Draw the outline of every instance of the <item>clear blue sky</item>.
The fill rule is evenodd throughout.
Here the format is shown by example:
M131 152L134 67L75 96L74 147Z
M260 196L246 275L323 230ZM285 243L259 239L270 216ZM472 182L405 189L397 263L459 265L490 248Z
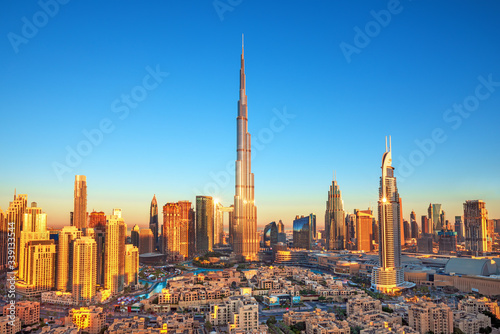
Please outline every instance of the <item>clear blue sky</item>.
M119 206L128 225L147 225L150 200L155 193L160 204L181 200L194 200L196 195L215 195L225 206L233 203L234 175L227 182L221 174L236 158L235 142L241 36L244 32L250 131L254 142L259 137L252 166L255 179L259 226L281 218L289 229L296 214L317 213L319 226L323 225L326 196L335 169L347 212L376 205L385 135L392 135L393 160L398 174L405 219L413 208L419 216L425 214L429 203L442 203L448 219L463 214L462 203L468 199L484 199L492 218L500 218L500 82L500 5L497 1L402 1L397 6L391 1L279 1L231 0L209 1L71 1L57 8L47 6L53 17L42 13L39 3L8 0L0 4L1 114L0 147L0 207L5 210L15 190L28 194L28 201L36 201L48 214L48 226L69 225L69 213L72 209L74 174L87 175L89 208L109 212ZM81 131L95 129L107 118L113 129L89 153L58 177L53 162L66 165L66 146L76 150L86 139ZM147 78L148 94L124 117L123 95L144 93L143 79L156 68L169 73L156 88L154 80ZM443 130L429 154L419 153L416 142L428 139L437 128ZM466 102L471 111L467 118L449 109ZM273 118L284 111L295 116L284 126ZM391 8L390 19L382 11L377 24L372 13ZM211 194L213 175L220 177L215 194ZM477 77L492 81L486 88ZM401 165L403 160L415 162L410 167Z

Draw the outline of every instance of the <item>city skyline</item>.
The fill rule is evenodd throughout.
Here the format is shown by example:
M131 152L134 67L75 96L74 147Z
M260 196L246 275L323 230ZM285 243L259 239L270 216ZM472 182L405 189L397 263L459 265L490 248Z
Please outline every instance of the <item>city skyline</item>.
M499 53L496 32L499 24L488 19L499 5L491 2L481 8L465 3L454 5L457 13L447 18L438 15L448 8L440 3L429 17L430 28L423 28L411 36L426 42L420 66L436 73L431 78L409 69L418 57L404 49L419 44L396 44L406 35L421 13L430 10L425 4L402 3L402 9L370 44L346 60L340 46L343 42L353 44L354 28L375 20L370 11L386 10L386 4L343 5L342 10L356 14L353 19L340 18L333 4L319 4L335 16L332 23L315 9L319 26L306 31L304 35L285 18L278 15L278 5L270 4L264 16L266 24L261 29L251 26L251 16L258 12L259 5L242 3L220 21L217 12L195 10L192 17L208 24L207 32L187 32L189 44L168 34L164 37L173 48L163 47L152 40L161 35L160 14L153 15L152 22L129 40L142 43L136 60L120 60L116 66L102 61L93 66L86 63L86 56L74 56L72 63L68 61L78 42L86 41L86 34L73 31L76 12L89 13L91 5L62 5L56 18L14 54L8 40L0 46L9 66L2 88L7 94L2 109L5 123L18 124L28 116L34 121L5 129L1 134L2 150L14 162L2 166L0 208L6 210L14 192L28 194L28 202L36 201L47 216L47 227L70 226L75 175L87 176L87 211L103 211L108 215L113 207L121 207L127 227L148 225L151 196L156 193L160 204L188 200L194 203L196 196L212 196L226 206L232 204L234 168L226 168L234 159L234 103L237 99L237 75L240 32L245 32L252 120L248 131L253 134L253 168L260 230L271 221L283 220L288 231L295 215L322 214L332 170L336 169L346 212L377 205L377 145L384 135L391 134L395 143L394 168L401 171L400 156L407 160L426 138L436 137L421 166L414 166L409 176L398 179L399 190L403 199L403 217L408 220L413 209L418 217L426 214L428 203L440 203L449 221L463 213L463 203L468 200L484 200L491 219L500 217L500 177L495 167L500 162L494 134L500 95L497 89L500 74L494 55ZM54 162L64 163L67 146L74 148L86 137L81 133L100 126L104 118L112 119L115 131L103 135L102 141L60 180L52 167ZM109 105L123 94L129 94L147 75L158 71L171 73L158 79L158 86L129 114L115 113ZM447 109L475 94L477 85L481 94L491 93L456 129L444 119ZM35 5L11 4L11 15L1 24L6 30L20 33L21 18L41 9ZM34 59L49 57L42 43L55 50L67 51L66 58L57 55L47 70ZM210 45L212 50L200 64L182 58ZM166 9L188 10L181 4L161 5L159 12L172 18L174 27L186 27L169 13ZM466 36L468 30L454 25L468 14L467 28L485 17L484 24L474 26L473 39ZM396 116L378 129L372 124L384 109ZM65 27L71 30L76 40L63 49L60 43ZM445 47L434 48L436 33L453 36ZM265 26L275 18L285 25L267 37ZM193 130L181 135L176 128L188 128L183 116L192 113ZM345 123L336 134L327 135L328 123ZM302 14L296 4L284 9L295 19ZM90 74L107 66L110 79ZM63 71L74 63L78 65L71 77ZM76 94L59 83L70 79ZM107 58L117 52L99 44ZM32 156L20 154L27 147L34 147ZM137 20L144 20L141 15L152 5L143 5ZM200 125L210 125L210 131L200 134ZM189 96L204 99L203 105L189 100ZM194 143L201 141L208 145L199 151ZM105 3L102 8L105 13L116 8ZM448 139L441 141L443 135L432 133L441 128ZM214 31L221 41L210 39L208 33ZM450 24L438 29L438 18ZM471 152L476 159L464 159L465 152ZM457 54L465 45L469 50L466 55ZM115 27L108 32L120 41ZM318 60L316 65L299 59L305 58ZM451 52L453 59L449 64L443 62ZM481 160L481 174L476 172L479 156ZM273 132L273 118L280 130ZM101 26L96 22L88 34ZM190 81L197 72L197 84ZM157 146L152 150L145 147L152 143ZM219 189L215 193L205 192L211 188ZM359 73L370 68L369 75ZM315 37L306 42L304 36ZM280 36L280 43L271 43ZM103 84L112 87L103 91ZM314 9L305 7L306 14ZM404 69L401 76L394 72Z

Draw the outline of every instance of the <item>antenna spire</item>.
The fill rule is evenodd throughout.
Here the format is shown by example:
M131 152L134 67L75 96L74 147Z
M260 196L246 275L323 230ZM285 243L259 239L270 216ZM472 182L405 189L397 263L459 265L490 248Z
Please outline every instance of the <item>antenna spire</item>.
M244 34L242 34L242 52L243 54L244 46Z

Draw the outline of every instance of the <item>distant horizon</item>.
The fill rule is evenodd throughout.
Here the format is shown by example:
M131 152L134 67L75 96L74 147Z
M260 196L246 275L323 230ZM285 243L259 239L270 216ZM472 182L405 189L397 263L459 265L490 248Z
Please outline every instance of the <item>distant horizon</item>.
M251 138L258 229L281 219L289 228L295 216L316 213L318 229L323 226L327 195L334 170L347 213L372 207L376 216L384 137L392 136L393 163L405 220L414 209L419 227L430 203L440 203L450 223L463 214L463 202L481 198L486 204L490 219L500 219L500 141L497 134L500 121L500 37L499 2L488 0L483 2L429 3L416 1L360 2L333 2L243 1L221 10L210 2L193 5L182 1L106 3L90 1L60 4L51 16L39 3L10 2L3 4L4 19L0 21L0 28L5 37L0 44L4 68L0 88L4 94L0 106L5 125L0 132L0 150L4 159L0 167L0 209L6 210L14 192L28 195L28 204L35 201L47 214L47 226L68 226L73 205L74 175L87 176L88 211L97 210L109 214L114 207L121 208L127 226L148 226L150 201L155 193L159 204L188 200L195 206L195 195L214 196L226 207L235 201L236 124L242 32L245 36L246 93L248 97L248 128ZM47 16L46 23L36 20Z

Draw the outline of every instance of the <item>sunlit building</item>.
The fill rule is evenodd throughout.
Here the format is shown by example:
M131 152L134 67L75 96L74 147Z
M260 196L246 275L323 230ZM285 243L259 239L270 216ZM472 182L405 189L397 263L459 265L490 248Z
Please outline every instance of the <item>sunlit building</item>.
M170 261L176 257L180 256L180 235L181 213L181 206L177 203L168 203L163 206L163 228L162 232L163 246L164 247L163 254L166 254Z
M113 295L124 290L125 271L124 273L125 267L124 263L125 259L125 242L127 227L122 217L121 219L121 211L114 209L113 212L118 214L107 216L106 234L105 241L105 257L104 280L104 288L110 290Z
M36 202L32 202L31 207L27 207L24 214L23 225L22 231L27 232L45 232L47 225L47 214L42 212L42 209L38 207Z
M105 213L101 211L99 212L94 211L89 214L89 227L92 228L102 227L104 228L106 224L106 217Z
M104 286L104 282L105 254L105 245L106 227L99 227L101 226L95 228L94 239L96 242L96 281L99 286Z
M297 216L293 222L293 246L296 248L311 249L312 241L312 230L311 228L312 214L307 216L300 216L302 217Z
M7 316L1 316L0 319L0 333L7 334L16 334L21 332L21 322L18 317L16 317L12 320Z
M492 251L492 235L488 235L488 212L485 206L485 202L481 200L468 200L463 204L464 210L465 246L467 250L477 254L487 253Z
M455 225L454 223L455 232L457 232L457 240L460 242L464 241L464 224L462 218L462 216L455 216Z
M86 176L82 175L75 175L74 199L74 203L73 220L72 225L79 229L87 227L87 189Z
M15 305L15 315L20 321L23 326L27 325L38 324L40 317L40 303L33 301L17 301ZM5 315L10 314L10 304L8 304L3 307L3 314ZM5 332L0 331L1 334Z
M153 244L154 250L159 249L158 241L159 239L159 230L158 211L158 207L157 200L155 194L154 194L150 207L150 215L149 228L152 232L153 234L154 246Z
M22 194L18 195L14 194L14 198L13 202L10 202L9 207L5 213L6 224L14 224L15 228L15 240L16 238L15 247L15 255L14 253L16 263L20 262L19 261L20 251L20 242L22 227L24 226L23 222L24 218L24 214L26 210L27 204L27 194Z
M416 215L414 211L412 211L410 215L410 224L411 234L411 238L418 239L419 235L420 235L419 228L416 218Z
M18 278L23 281L27 276L30 269L28 265L27 258L28 255L26 246L29 241L44 240L49 240L50 235L48 231L34 232L28 232L22 231L20 241L20 251L18 271Z
M25 244L25 265L27 269L23 281L18 281L16 284L16 292L23 296L30 297L38 296L43 292L51 290L55 287L55 266L56 246L53 240L35 240L29 241Z
M154 235L151 229L141 229L139 235L139 254L152 253L154 250Z
M72 269L73 273L72 278L72 293L75 303L80 304L89 304L93 302L96 295L97 271L97 244L93 238L86 236L75 240L73 243L73 254Z
M285 230L284 225L282 221L283 220L279 220L278 225L277 223L278 233L285 233Z
M69 316L73 324L81 330L90 334L98 334L104 327L106 323L106 317L105 313L102 308L93 306L89 307L82 307L78 309L71 309L69 312Z
M257 210L254 197L254 175L251 171L251 136L248 130L248 111L246 89L246 83L244 61L244 49L242 44L240 76L240 82L237 123L237 158L235 164L235 187L233 225L232 229L233 237L233 250L236 256L247 261L254 261L258 259L259 245L259 239L257 231Z
M68 292L72 290L73 258L73 247L72 247L74 240L78 239L82 237L82 231L75 226L67 226L62 228L61 232L59 234L59 239L57 245L57 265L56 269L57 283L57 290Z
M277 223L273 221L265 226L264 231L264 247L272 247L278 243L278 229L276 224Z
M138 248L131 244L125 244L125 262L124 260L125 267L125 282L124 284L128 286L133 285L138 285L139 257L139 252Z
M325 222L325 228L327 249L334 250L346 249L346 235L347 233L345 223L345 214L340 190L336 180L333 180L328 193L328 198L326 203Z
M179 233L179 252L181 256L186 260L189 256L189 231L190 225L194 224L193 220L194 218L194 213L192 207L191 201L179 201L180 218Z
M372 228L373 215L372 210L368 209L369 210L355 210L356 222L356 238L357 250L368 252L372 250L372 242L373 237Z
M423 334L431 332L434 333L440 333L449 334L453 333L454 326L453 325L453 314L451 308L444 304L436 304L429 302L418 302L420 303L413 304L408 311L408 322L411 327Z

